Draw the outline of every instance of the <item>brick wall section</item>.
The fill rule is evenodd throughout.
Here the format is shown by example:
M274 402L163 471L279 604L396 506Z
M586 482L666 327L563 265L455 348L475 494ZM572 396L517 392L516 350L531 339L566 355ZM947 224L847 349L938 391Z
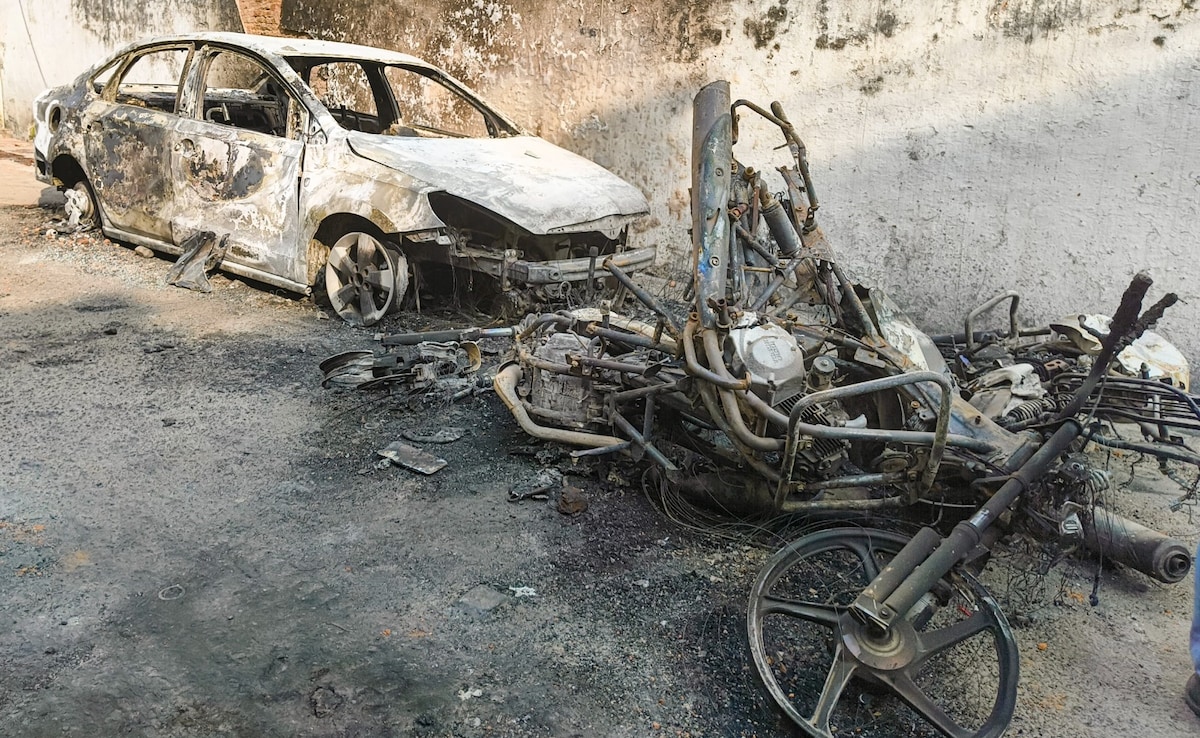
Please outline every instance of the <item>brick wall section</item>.
M282 0L236 0L245 33L275 36L288 35L282 31L280 24Z

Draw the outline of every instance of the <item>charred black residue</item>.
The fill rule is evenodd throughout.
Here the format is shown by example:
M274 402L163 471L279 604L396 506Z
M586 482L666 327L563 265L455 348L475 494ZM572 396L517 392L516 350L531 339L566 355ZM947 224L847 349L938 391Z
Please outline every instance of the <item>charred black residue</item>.
M988 22L991 27L999 30L1007 37L1020 39L1030 44L1039 35L1044 36L1062 30L1072 24L1087 23L1081 0L995 0L988 14Z
M251 152L243 161L238 161L241 147L214 142L210 145L224 151L220 153L210 150L203 154L186 159L185 177L206 200L229 200L246 199L258 189L264 178L263 160L261 156Z
M830 21L830 10L828 0L819 0L816 9L816 29L818 34L814 42L815 48L823 50L840 50L849 45L863 45L872 33L883 33L887 36L891 36L897 22L894 14L885 10L880 10L874 19L861 19L855 24L847 24L849 28L832 28Z
M258 189L263 180L264 175L261 158L253 155L246 164L236 170L229 183L229 194L234 198L240 199L245 198Z
M878 75L866 81L860 88L860 92L868 96L876 94L882 89L884 78Z
M844 48L848 45L859 45L863 44L867 41L868 35L859 33L848 36L831 37L827 34L823 34L818 37L815 42L816 48L821 49L840 50Z
M104 192L104 201L109 208L122 211L131 209L141 212L150 212L162 207L170 190L164 181L164 159L168 154L163 132L154 125L153 118L144 118L142 113L133 113L127 117L113 116L106 120L98 146L88 146L89 154L95 158L93 172L99 186Z
M888 38L892 37L898 25L897 17L892 13L888 11L882 11L877 15L875 26L876 31Z
M684 0L668 0L664 15L666 22L667 35L674 47L674 57L676 61L687 62L697 61L703 51L721 43L724 38L723 23L718 14L723 8L717 9L722 3L699 4Z
M786 31L786 27L782 27L788 19L787 0L780 0L778 4L768 8L761 18L748 18L744 21L743 30L747 37L753 40L755 48L761 49L767 47L780 34Z

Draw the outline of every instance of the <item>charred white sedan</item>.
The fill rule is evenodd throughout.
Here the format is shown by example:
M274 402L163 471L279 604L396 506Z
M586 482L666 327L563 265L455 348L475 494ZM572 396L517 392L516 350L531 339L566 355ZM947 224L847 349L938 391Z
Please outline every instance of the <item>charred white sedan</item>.
M400 303L412 278L429 282L449 274L483 279L501 296L547 298L593 282L605 257L629 272L652 264L654 249L626 250L629 224L648 209L639 190L598 165L526 133L444 71L409 55L350 44L222 33L155 39L129 46L87 70L71 84L45 91L34 103L38 178L75 193L84 219L92 219L108 236L176 255L191 236L206 230L226 237L221 269L298 293L309 293L322 282L334 309L350 323L370 325Z

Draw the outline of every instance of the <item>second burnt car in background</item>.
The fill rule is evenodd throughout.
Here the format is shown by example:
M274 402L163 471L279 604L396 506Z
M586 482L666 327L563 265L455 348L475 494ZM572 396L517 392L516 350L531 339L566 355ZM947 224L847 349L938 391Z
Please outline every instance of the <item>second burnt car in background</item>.
M370 326L401 302L412 276L419 281L457 269L471 279L480 274L498 299L524 304L592 283L605 256L629 271L653 264L654 248L626 250L629 223L647 211L647 201L635 187L594 163L526 133L443 70L405 54L349 44L224 33L157 38L129 46L90 68L68 85L47 90L35 100L37 177L67 190L84 220L92 220L108 236L178 255L189 236L206 231L228 236L221 269L295 292L308 293L323 281L332 306L348 322Z

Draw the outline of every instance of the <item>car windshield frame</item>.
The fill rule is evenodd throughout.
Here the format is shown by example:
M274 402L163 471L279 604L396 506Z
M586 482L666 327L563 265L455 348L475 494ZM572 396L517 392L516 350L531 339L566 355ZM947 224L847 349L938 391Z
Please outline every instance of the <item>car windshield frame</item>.
M357 116L363 116L361 112L351 111L340 116L324 102L311 85L311 73L314 68L332 64L343 63L358 65L364 73L377 111L372 117L380 124L386 120L387 125L377 125L379 129L365 132L387 134L389 127L399 119L400 109L386 72L387 68L396 68L419 75L442 87L479 113L488 132L488 138L501 138L526 135L517 125L452 76L437 67L421 62L383 60L349 56L288 54L281 57L296 73L312 97L343 131L362 131L362 127L348 127L345 120L354 120L357 126L361 126ZM452 131L426 127L421 127L429 136L415 132L407 134L427 138L479 138ZM413 130L402 124L401 129Z

